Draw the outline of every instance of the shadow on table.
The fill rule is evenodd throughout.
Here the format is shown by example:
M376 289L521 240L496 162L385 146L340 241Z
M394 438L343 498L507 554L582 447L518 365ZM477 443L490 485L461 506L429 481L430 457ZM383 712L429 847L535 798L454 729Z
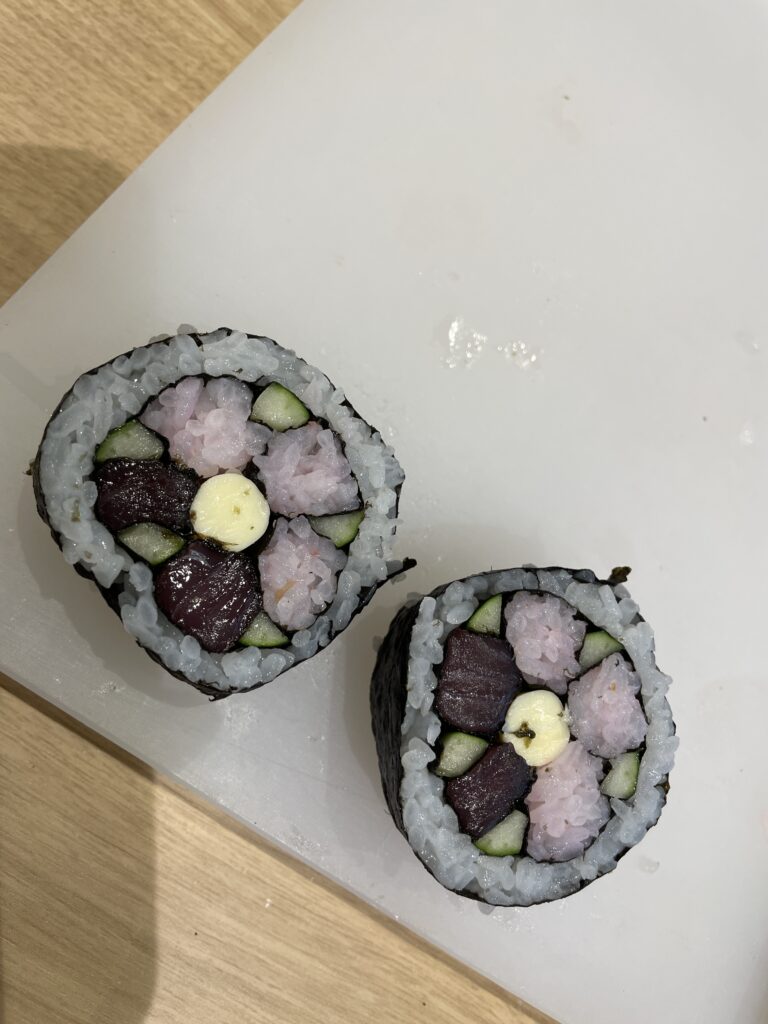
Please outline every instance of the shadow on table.
M103 743L83 742L84 728L2 676L0 734L0 1020L55 1024L65 1019L90 1024L141 1024L151 1003L155 984L154 831L151 774L131 760L135 772L113 771ZM122 171L85 151L29 145L0 146L0 303L4 302L124 179ZM55 672L55 666L40 664L40 672ZM26 521L32 523L31 508L26 508Z
M32 274L124 180L125 173L113 165L86 151L33 145L0 145L0 304L6 301Z
M0 773L0 937L3 941L0 968L0 1020L10 1022L101 1024L138 1024L145 1020L155 987L155 847L152 773L46 703L0 675Z

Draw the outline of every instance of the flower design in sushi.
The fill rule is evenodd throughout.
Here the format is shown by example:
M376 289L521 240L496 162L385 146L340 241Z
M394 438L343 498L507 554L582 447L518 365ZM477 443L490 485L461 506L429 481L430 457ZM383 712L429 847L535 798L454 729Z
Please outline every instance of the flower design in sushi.
M676 742L671 714L665 696L668 680L655 667L652 634L619 579L600 583L589 571L519 569L491 573L450 584L398 614L381 649L372 684L372 711L384 789L393 817L421 859L445 886L497 905L525 905L566 896L614 867L619 857L643 836L661 813Z
M190 332L137 349L80 378L53 415L39 450L33 473L39 509L68 559L81 573L93 576L136 639L170 670L215 697L261 685L328 643L368 601L379 584L403 567L390 559L402 472L390 449L320 372L268 339L222 330L204 336Z

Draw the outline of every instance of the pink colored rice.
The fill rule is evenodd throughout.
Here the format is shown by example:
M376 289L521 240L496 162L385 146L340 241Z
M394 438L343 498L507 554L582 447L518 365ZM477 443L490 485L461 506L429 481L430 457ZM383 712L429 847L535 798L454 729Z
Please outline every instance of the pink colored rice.
M645 737L647 725L641 705L636 695L640 686L638 676L619 653L607 657L597 666L572 683L569 689L568 706L571 717L571 730L589 751L601 757L610 758L640 746Z
M609 802L600 792L599 783L603 776L602 762L590 755L578 741L572 741L553 763L537 770L537 777L526 800L530 821L527 842L527 853L536 860L566 861L581 854L596 836L609 817Z
M144 424L169 440L170 456L204 477L210 477L223 470L242 470L253 456L263 452L270 432L263 426L249 421L252 404L252 393L246 384L226 378L217 378L206 383L200 377L189 377L162 392L147 408L140 419Z
M322 428L317 422L311 422L302 427L271 436L266 454L257 456L253 459L265 488L270 507L275 511L285 516L335 514L358 508L360 501L357 483L339 442L331 430Z
M544 685L559 694L565 694L568 681L578 674L579 666L575 656L581 646L586 630L586 624L575 617L575 611L567 602L553 595L517 592L506 608L506 637L513 649L518 667L526 681L532 685Z
M346 563L346 555L337 549L331 541L314 533L305 517L299 517L289 522L283 519L278 520L272 538L258 559L263 595L264 609L271 619L287 630L306 629L334 598L337 587L337 574Z

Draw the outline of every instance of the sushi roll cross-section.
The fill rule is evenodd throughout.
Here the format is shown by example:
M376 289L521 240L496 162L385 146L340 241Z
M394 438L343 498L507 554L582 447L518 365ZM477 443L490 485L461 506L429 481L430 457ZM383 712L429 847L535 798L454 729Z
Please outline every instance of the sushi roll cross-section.
M656 668L653 635L623 583L624 570L601 582L588 570L526 568L485 573L442 587L398 613L380 649L371 687L372 720L386 800L395 822L426 867L445 887L494 905L528 905L566 897L611 869L658 819L664 804L677 740L666 692L670 680Z
M405 567L391 558L399 496L404 476L393 452L322 373L270 339L223 329L204 335L187 330L136 349L80 377L59 404L46 429L32 470L38 509L67 559L81 574L92 577L134 638L172 673L214 697L259 686L315 653L341 632L382 583Z

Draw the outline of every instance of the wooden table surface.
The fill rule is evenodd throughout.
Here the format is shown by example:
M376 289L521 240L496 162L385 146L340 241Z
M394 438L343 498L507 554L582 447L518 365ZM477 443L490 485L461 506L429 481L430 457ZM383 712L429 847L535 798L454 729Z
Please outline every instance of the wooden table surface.
M247 833L11 682L0 679L0 1019L6 1024L218 1024L308 1021L500 1022L526 1024L544 1019L336 887ZM0 2L0 303L10 296L239 61L295 7L294 0L30 0Z

